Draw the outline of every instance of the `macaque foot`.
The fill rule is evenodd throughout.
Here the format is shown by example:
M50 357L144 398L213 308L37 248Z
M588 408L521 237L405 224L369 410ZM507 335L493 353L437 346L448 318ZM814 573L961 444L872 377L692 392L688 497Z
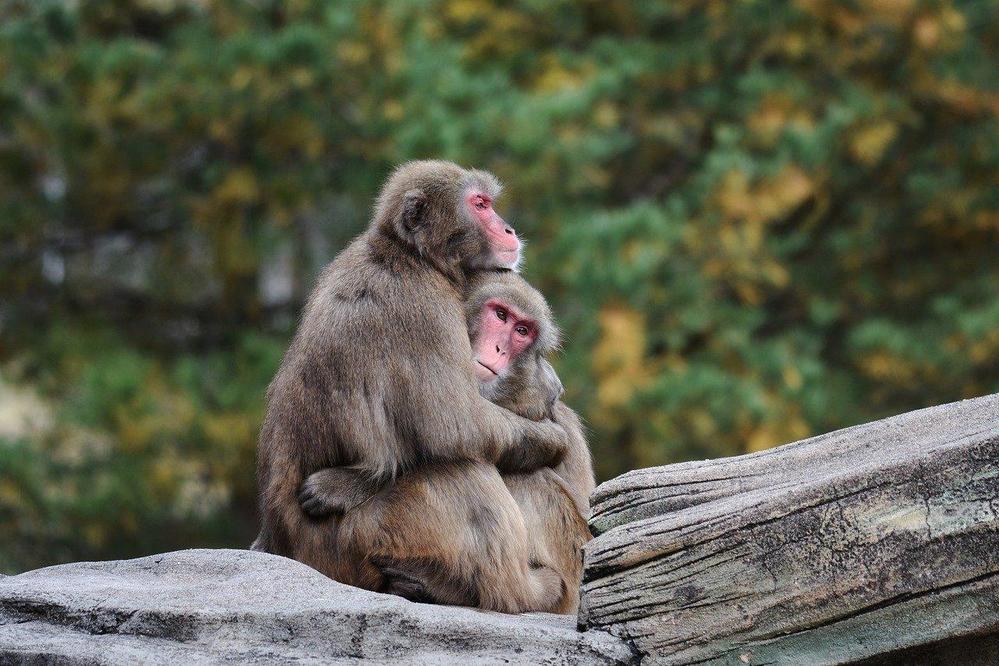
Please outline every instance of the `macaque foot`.
M321 469L308 477L301 485L298 496L299 503L305 513L314 518L322 518L334 515L342 515L370 498L377 492L378 488L361 470L345 467Z
M379 592L395 595L417 603L437 603L436 599L428 592L426 583L413 574L404 570L392 560L374 558L372 562L383 576L383 583Z

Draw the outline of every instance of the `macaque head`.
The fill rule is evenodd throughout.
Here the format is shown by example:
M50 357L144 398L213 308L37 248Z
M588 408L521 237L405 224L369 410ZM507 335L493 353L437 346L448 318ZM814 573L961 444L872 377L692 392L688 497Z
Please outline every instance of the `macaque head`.
M493 208L502 188L495 176L485 171L469 170L447 161L417 161L404 164L397 169L385 184L376 204L374 227L382 233L402 241L420 257L438 266L447 273L457 270L468 274L476 270L516 269L520 263L521 243L514 230Z
M484 303L480 312L473 351L476 363L474 367L479 380L485 383L509 372L511 362L531 347L537 337L537 323L514 305L500 298L492 297Z
M542 295L518 275L510 271L479 274L471 286L471 295L466 301L466 316L473 355L473 367L483 395L498 404L529 418L540 419L548 415L556 400L562 395L563 387L546 356L558 346L558 333L549 308Z

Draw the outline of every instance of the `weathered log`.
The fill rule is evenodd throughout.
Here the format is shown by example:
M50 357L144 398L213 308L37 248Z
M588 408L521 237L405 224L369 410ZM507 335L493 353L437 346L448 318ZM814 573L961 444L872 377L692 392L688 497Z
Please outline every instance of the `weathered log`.
M813 438L756 454L634 471L601 485L594 494L591 527L599 536L586 547L580 626L604 629L631 642L648 663L841 663L906 656L906 664L931 655L953 654L962 644L995 654L999 629L999 394L922 410Z

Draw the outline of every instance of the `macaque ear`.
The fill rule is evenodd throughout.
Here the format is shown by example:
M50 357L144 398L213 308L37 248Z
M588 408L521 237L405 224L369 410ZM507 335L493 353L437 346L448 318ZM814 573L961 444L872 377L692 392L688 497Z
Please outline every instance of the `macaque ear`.
M420 227L423 222L427 199L426 194L420 189L411 189L404 194L401 215L401 223L406 232L413 233Z

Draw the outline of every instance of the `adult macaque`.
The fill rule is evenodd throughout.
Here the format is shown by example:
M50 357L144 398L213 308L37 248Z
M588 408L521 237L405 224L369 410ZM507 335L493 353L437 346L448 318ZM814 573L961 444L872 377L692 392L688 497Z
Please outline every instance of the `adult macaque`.
M379 195L371 225L323 271L303 313L301 324L267 393L267 409L258 449L258 480L262 529L252 548L292 557L309 564L322 563L335 543L330 530L305 516L296 497L303 480L318 469L350 465L372 479L385 480L420 464L496 464L506 472L527 472L559 463L566 449L566 431L552 421L534 422L496 405L480 396L465 322L463 297L468 277L479 271L514 268L520 259L520 243L513 231L492 208L501 187L490 173L464 169L450 162L430 161L406 163L394 172ZM532 584L540 591L557 584L542 572Z
M558 467L500 475L494 465L469 463L423 466L380 489L355 470L344 468L322 470L307 478L300 496L304 510L316 518L346 512L341 519L326 523L337 534L335 547L317 567L337 580L422 601L476 606L493 610L573 613L578 605L582 545L590 538L584 515L594 482L589 452L578 416L559 400L563 386L545 357L557 345L557 333L544 297L512 272L481 275L472 286L466 305L468 328L482 394L498 404L532 420L552 418L566 429L571 446ZM538 595L531 574L551 571L559 577L557 594Z

